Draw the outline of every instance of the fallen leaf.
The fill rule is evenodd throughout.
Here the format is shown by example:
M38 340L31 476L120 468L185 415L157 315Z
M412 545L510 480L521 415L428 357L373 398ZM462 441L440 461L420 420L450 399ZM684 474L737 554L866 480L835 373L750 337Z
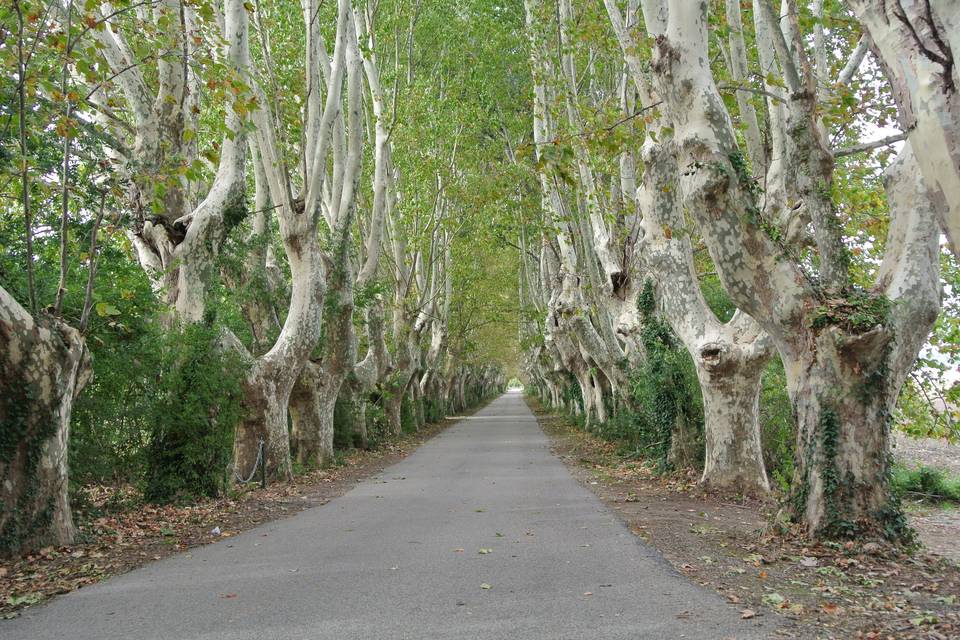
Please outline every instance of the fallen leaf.
M478 553L482 555L491 554L493 551L493 549L487 548L482 548L478 550Z
M750 609L745 609L741 611L741 619L751 619L756 616L756 612Z
M480 588L486 590L492 589L492 585L488 583L481 583Z

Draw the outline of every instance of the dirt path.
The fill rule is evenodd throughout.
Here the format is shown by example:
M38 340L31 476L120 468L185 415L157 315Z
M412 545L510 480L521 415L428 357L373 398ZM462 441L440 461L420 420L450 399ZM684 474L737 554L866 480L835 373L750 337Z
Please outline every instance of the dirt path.
M681 572L702 585L713 588L750 617L779 620L782 625L772 636L809 640L832 638L847 640L913 639L934 640L960 638L960 568L929 552L909 556L897 554L888 549L851 542L846 545L810 545L798 537L778 535L767 529L778 507L773 501L741 501L700 491L693 476L659 477L642 464L618 456L615 447L573 427L567 418L538 411L541 426L552 437L554 452L568 464L578 479L619 514L635 535L653 545Z

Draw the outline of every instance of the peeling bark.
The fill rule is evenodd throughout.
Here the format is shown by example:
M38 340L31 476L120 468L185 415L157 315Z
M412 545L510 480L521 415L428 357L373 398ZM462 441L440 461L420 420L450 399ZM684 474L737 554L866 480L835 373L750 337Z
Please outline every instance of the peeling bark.
M68 448L71 413L74 401L90 375L90 358L81 335L63 322L45 314L34 317L0 287L0 481L0 555L21 553L46 545L72 544L76 532L68 499Z
M954 0L902 0L894 3L881 0L850 0L848 3L869 35L875 53L882 64L891 83L902 128L915 148L924 150L917 158L919 168L936 203L938 219L955 255L960 256L960 64L960 5Z
M911 147L907 144L888 174L887 189L891 220L888 249L874 291L859 294L846 288L845 303L859 308L869 319L854 322L850 311L838 310L806 276L803 269L778 247L759 224L756 196L733 162L739 154L731 123L710 71L706 49L707 4L670 3L667 29L657 34L653 68L672 119L682 172L680 184L687 210L694 215L727 291L740 308L750 313L772 338L783 359L798 428L797 473L794 483L794 512L811 534L831 537L878 531L891 537L902 535L902 519L889 491L888 468L889 413L940 307L936 226L937 200L916 175Z

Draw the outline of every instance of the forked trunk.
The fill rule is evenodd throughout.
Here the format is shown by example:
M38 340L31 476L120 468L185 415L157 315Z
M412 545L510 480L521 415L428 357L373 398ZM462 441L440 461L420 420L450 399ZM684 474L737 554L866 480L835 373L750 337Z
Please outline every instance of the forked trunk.
M280 334L271 350L255 360L245 382L244 417L236 429L234 439L234 464L236 475L245 480L257 464L260 438L265 443L263 460L268 478L292 479L288 422L288 408L292 390L321 334L325 272L315 227L305 220L282 220L281 229L291 270L292 287L289 310Z

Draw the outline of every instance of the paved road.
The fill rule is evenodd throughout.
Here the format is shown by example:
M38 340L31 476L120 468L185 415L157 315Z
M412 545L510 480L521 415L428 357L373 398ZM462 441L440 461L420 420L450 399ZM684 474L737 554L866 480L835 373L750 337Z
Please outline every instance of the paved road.
M548 442L519 394L508 393L474 416L467 418L419 448L408 458L328 504L71 593L0 625L0 638L31 640L324 640L465 640L680 639L764 638L770 628L755 620L746 622L716 594L692 584L634 536L593 494L581 486L549 451Z

